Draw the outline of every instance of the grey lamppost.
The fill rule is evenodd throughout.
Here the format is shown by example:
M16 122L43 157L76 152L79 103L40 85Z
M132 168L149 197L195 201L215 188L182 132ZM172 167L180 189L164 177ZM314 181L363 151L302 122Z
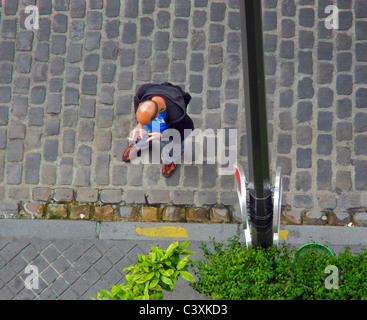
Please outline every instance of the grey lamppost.
M246 185L248 192L249 201L246 201L246 208L241 208L249 213L248 215L251 226L251 238L252 246L256 247L259 246L268 247L273 244L274 235L279 227L279 215L276 216L276 221L273 221L274 204L273 197L273 188L270 181L270 177L268 145L267 120L263 45L262 16L262 9L261 0L239 0L240 6L242 55L244 86L248 157L248 168L249 174ZM276 201L280 200L278 193ZM248 225L247 220L243 225ZM246 192L242 189L242 193Z

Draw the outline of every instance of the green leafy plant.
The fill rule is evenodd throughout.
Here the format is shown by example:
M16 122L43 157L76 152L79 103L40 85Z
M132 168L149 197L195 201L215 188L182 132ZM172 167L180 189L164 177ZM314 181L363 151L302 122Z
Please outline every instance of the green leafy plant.
M349 248L337 255L331 256L318 250L310 250L303 252L301 256L295 255L297 249L285 244L280 248L258 248L248 251L244 243L240 243L238 237L233 237L225 244L211 240L212 248L202 243L200 247L203 252L203 258L190 264L198 280L190 285L196 290L204 295L209 299L236 300L254 299L259 300L278 300L282 299L293 300L336 300L367 299L367 252L364 248L359 254L352 254ZM331 265L336 266L338 270L338 289L326 289L325 280L328 276L324 269Z
M194 282L194 277L188 270L188 264L192 262L189 256L195 252L186 249L191 242L185 241L179 245L178 241L174 241L167 249L151 246L152 251L146 255L138 254L137 263L126 268L122 271L131 271L131 273L125 275L127 282L119 285L111 285L111 291L101 289L97 294L97 300L162 300L164 296L163 291L172 291L176 283L179 276L190 282Z

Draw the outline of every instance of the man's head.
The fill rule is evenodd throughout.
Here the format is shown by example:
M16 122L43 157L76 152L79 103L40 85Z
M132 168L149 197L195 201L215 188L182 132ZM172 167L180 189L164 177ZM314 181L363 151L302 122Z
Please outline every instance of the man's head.
M158 106L156 102L152 100L147 100L141 103L140 103L138 108L136 114L137 121L143 125L147 125L151 123L159 114L159 111Z

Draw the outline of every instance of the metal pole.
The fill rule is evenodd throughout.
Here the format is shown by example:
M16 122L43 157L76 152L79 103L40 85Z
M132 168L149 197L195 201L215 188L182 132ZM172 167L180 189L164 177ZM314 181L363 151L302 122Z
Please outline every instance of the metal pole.
M273 243L273 234L272 230L273 210L272 196L269 168L267 125L265 80L264 67L263 41L262 22L262 9L261 0L240 0L241 33L242 47L242 55L245 101L245 109L247 133L249 176L249 212L251 224L253 246L270 247Z

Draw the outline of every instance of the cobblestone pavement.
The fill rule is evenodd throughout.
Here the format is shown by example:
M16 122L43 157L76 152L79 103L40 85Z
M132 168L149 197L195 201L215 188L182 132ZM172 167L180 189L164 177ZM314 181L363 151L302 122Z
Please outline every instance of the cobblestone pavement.
M86 202L98 202L103 193L107 203L140 204L214 205L237 205L237 199L233 176L219 175L217 165L182 164L171 179L162 179L160 165L127 165L121 162L121 155L128 142L127 137L134 124L131 102L137 87L143 83L170 81L181 86L193 95L188 111L198 129L237 128L238 161L247 171L246 129L243 109L239 7L239 1L177 0L138 1L134 0L15 0L5 1L1 9L0 78L0 212L17 212L19 202L46 202L64 190L74 201L81 193ZM366 53L367 7L364 0L264 0L264 40L271 168L281 165L283 173L285 214L292 213L295 223L353 223L366 226L367 185L366 110L367 57ZM39 30L26 30L26 5L36 5L39 12ZM339 8L339 29L327 29L325 7L334 4Z
M128 143L127 137L134 126L132 107L132 98L138 86L144 83L169 81L182 86L194 96L188 110L198 128L236 127L239 96L239 69L238 24L227 25L227 15L239 18L236 2L209 4L205 1L180 1L59 0L20 1L6 1L2 9L2 22L0 51L1 83L0 92L0 211L15 211L18 201L44 201L49 199L51 191L63 189L76 190L92 195L98 190L113 194L114 202L133 204L145 203L147 197L150 203L164 203L208 205L219 204L230 205L237 202L233 176L218 176L217 165L181 165L172 178L165 180L161 174L161 165L127 165L121 162L121 156ZM38 30L24 29L25 5L37 5L40 17ZM232 30L236 38L232 40L233 54L226 58L227 33Z

